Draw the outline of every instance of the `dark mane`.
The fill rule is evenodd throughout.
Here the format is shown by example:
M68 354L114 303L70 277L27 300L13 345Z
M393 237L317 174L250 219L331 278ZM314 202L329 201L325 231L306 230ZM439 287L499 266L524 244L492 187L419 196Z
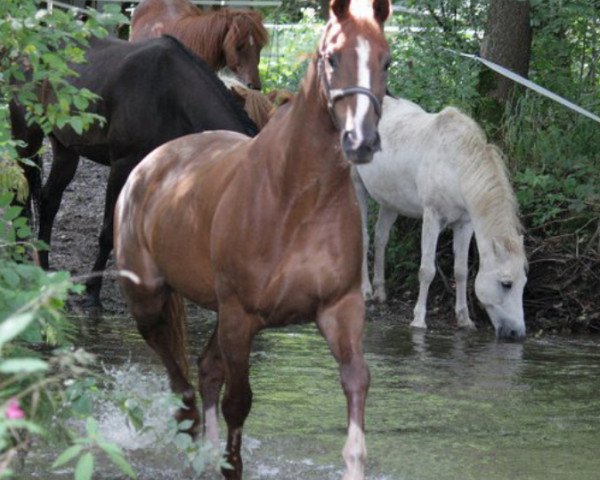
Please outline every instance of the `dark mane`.
M189 49L179 40L173 36L164 34L162 37L170 41L184 53L202 71L203 75L214 87L213 95L215 92L224 100L228 108L244 125L247 135L251 136L255 136L259 130L256 124L248 115L226 86L211 69L205 61L195 54Z

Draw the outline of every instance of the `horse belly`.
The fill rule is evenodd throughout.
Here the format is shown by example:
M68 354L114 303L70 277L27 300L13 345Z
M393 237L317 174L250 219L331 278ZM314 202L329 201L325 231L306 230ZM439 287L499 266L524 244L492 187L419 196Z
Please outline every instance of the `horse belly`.
M371 163L357 166L359 174L369 194L380 204L404 216L415 218L420 218L423 213L423 209L416 180L416 172L412 164L401 157L382 153L376 155Z

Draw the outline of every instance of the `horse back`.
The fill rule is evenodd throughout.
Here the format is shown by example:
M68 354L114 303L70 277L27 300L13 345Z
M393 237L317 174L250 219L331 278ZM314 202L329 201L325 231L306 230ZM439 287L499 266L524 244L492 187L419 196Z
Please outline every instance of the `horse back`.
M206 130L225 129L253 135L257 132L257 128L218 78L201 59L195 56L176 40L170 37L162 37L146 42L136 44L115 39L97 39L92 42L87 52L87 64L75 67L79 76L72 81L77 86L87 88L101 97L93 106L91 110L107 118L107 125L97 125L84 135L84 141L68 129L60 133L63 144L109 144L111 158L134 157L141 158L159 145L180 136Z

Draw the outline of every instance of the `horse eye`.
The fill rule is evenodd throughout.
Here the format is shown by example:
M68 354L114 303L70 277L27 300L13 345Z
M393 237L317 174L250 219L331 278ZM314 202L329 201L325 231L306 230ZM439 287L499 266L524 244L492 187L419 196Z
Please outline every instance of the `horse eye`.
M329 64L333 69L337 68L338 64L337 58L336 57L332 55L328 55L327 58L327 60Z
M509 290L512 288L513 282L511 281L502 281L501 284L504 290Z

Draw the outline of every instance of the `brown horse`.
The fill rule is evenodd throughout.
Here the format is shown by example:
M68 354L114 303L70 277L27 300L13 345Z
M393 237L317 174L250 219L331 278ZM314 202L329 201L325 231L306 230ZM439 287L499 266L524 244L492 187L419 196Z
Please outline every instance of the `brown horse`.
M258 67L261 48L268 42L268 34L263 25L260 13L249 10L237 10L225 8L217 11L204 12L196 7L187 0L142 0L132 14L130 41L139 41L167 34L174 36L209 64L214 71L227 67L247 85L255 89L261 89Z
M253 338L261 329L315 321L340 366L341 382L347 401L348 433L343 455L346 466L345 480L363 479L366 450L364 436L364 410L370 375L361 348L365 309L361 289L361 220L350 172L351 164L369 162L380 144L377 129L386 82L389 53L382 26L390 11L389 0L362 0L332 0L330 19L297 97L279 110L254 140L237 133L221 131L183 137L161 146L145 158L131 174L121 194L115 214L115 250L124 294L141 335L160 357L167 369L172 389L183 396L185 407L178 412L178 419L193 419L192 435L197 431L199 420L194 391L188 380L182 297L219 312L217 326L198 362L205 435L218 447L217 406L221 386L226 385L221 407L228 428L226 457L234 469L222 471L226 478L239 479L242 473L241 445L243 424L251 408L252 394L249 382L249 356Z

